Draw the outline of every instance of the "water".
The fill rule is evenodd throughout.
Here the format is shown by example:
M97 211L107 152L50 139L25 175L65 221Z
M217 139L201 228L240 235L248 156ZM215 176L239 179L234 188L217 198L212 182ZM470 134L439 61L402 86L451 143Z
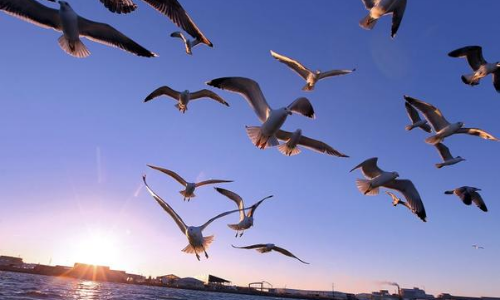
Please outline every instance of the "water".
M159 287L88 281L66 278L53 277L20 273L4 272L0 271L0 300L31 300L36 299L59 300L73 299L78 300L154 300L158 299L177 300L274 300L283 298L251 296L246 295L230 294L174 289Z

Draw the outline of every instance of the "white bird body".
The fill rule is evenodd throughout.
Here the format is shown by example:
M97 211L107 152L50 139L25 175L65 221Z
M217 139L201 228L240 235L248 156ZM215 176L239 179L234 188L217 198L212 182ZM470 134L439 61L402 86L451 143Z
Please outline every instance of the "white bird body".
M439 144L435 144L435 146L439 153L443 161L442 163L437 163L436 166L437 168L441 168L445 166L453 165L466 160L460 156L454 157L453 156L450 151L448 147L441 143L437 143Z
M370 16L374 19L378 19L384 15L391 12L394 5L398 0L374 0L375 3L373 7L370 11Z
M407 130L410 131L415 128L421 127L422 126L428 123L428 121L424 119L422 120L421 120L415 123L411 124L407 126L406 127Z
M261 138L258 147L261 145L265 145L270 138L274 138L277 142L275 135L276 133L281 127L285 122L288 116L292 114L286 107L274 110L271 110L270 114L266 121L264 122L260 128Z
M178 38L182 40L184 44L186 54L191 55L192 55L192 49L196 46L202 43L198 38L196 38L192 40L187 38L180 32L174 32L169 36Z
M60 1L60 8L59 13L61 20L62 26L62 30L64 35L70 42L74 42L79 41L78 18L78 16L72 8L66 2Z
M297 129L291 136L285 144L281 145L278 147L280 151L281 152L286 155L290 156L298 154L302 151L297 147L300 140L302 136L302 131L301 129Z
M457 157L452 159L446 160L442 163L435 164L437 168L441 168L445 166L448 166L456 164L462 161L465 161L465 159L461 157Z
M458 123L454 123L450 124L437 132L435 135L430 137L426 139L426 142L434 145L443 141L444 141L445 138L457 133L458 130L464 126L464 122L456 122Z
M194 183L188 182L186 185L186 186L185 190L179 192L186 198L189 199L193 197L195 197L194 191L196 187L196 184Z
M358 188L363 194L368 195L378 195L379 191L379 187L380 187L392 181L398 177L400 175L396 172L384 172L382 173L376 177L368 180L361 179L357 179L356 184L357 182Z

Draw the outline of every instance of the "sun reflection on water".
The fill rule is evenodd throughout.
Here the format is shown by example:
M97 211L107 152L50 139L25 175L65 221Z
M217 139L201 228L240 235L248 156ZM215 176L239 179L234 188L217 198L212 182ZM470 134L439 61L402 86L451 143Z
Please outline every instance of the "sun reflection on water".
M74 299L83 300L95 300L100 299L100 285L102 285L98 282L90 281L80 281L75 284L74 289Z

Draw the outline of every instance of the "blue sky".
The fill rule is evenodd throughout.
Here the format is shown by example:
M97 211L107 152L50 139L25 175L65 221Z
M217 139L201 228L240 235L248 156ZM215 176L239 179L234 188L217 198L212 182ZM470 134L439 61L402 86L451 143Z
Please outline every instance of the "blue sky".
M390 17L381 18L373 32L360 29L357 22L367 14L361 1L287 1L286 8L281 1L182 1L183 6L215 46L195 48L193 57L186 55L181 42L168 36L179 28L141 1L135 14L112 15L97 1L69 2L80 15L93 20L107 22L160 56L154 59L139 58L122 51L83 40L93 55L83 60L72 58L58 48L58 34L0 13L1 56L0 165L1 179L0 254L19 255L32 262L70 264L82 260L80 244L97 235L111 244L108 263L115 268L148 275L175 274L189 276L212 273L242 285L265 279L275 286L329 290L333 281L337 291L358 292L389 288L377 282L389 280L406 287L425 287L428 292L498 297L500 208L496 195L499 144L467 136L454 136L445 141L454 155L460 155L468 161L439 170L433 166L440 160L436 150L423 142L426 136L422 131L405 132L404 127L408 122L402 97L405 93L438 106L449 121L464 121L466 126L479 127L499 136L500 95L496 93L488 76L474 89L461 83L460 75L470 72L465 60L448 58L447 52L466 45L482 45L486 60L500 59L500 45L494 37L499 4L494 1L465 2L450 8L450 3L426 0L410 1L396 39L390 40ZM306 136L322 140L352 157L344 160L304 150L299 156L285 157L275 149L259 150L248 139L243 126L260 124L256 116L240 95L215 90L232 105L228 108L211 101L193 102L184 116L175 109L173 101L162 97L146 104L141 101L155 88L165 84L177 90L206 88L205 81L224 76L245 76L258 81L271 107L285 106L301 95L310 98L318 117L315 121L294 114L283 127L290 131L301 128ZM238 240L225 224L236 222L236 214L212 224L205 233L217 235L209 251L210 259L200 261L180 251L188 243L170 218L141 187L141 174L147 174L150 186L175 208L188 224L199 225L221 211L233 209L235 205L210 187L200 188L194 201L183 203L178 182L146 167L147 163L173 169L189 180L215 178L236 180L222 186L238 193L250 204L272 193L275 197L259 206L254 227ZM412 180L421 193L429 219L425 224L402 207L393 208L387 196L368 197L359 194L354 181L362 174L348 171L364 159L378 155L380 167ZM313 93L302 93L303 80L269 55L270 50L298 59L311 69L357 68L353 74L319 82ZM481 187L489 212L463 205L458 198L444 195L443 191L464 185ZM231 248L231 243L239 246L272 241L312 264L305 265L274 253L264 255ZM472 244L484 245L485 251L474 251Z

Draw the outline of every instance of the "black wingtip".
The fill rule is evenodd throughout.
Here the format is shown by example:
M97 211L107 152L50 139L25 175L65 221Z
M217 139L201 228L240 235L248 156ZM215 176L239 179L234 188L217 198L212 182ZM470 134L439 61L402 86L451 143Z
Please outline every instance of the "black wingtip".
M206 85L218 88L221 88L222 83L228 78L226 77L221 77L223 78L219 78L211 80L207 82L206 81Z

